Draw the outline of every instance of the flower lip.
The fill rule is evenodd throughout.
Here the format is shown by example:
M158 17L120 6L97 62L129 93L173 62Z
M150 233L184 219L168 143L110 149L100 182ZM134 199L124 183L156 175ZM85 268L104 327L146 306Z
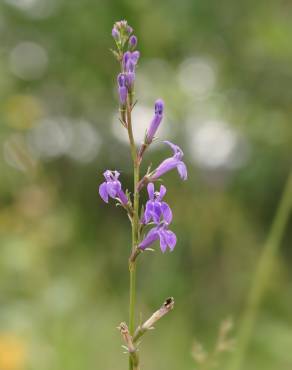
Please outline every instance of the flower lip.
M154 189L154 185L153 183L149 183L147 186L148 196L149 194L149 198L152 202L154 200L154 196L155 192Z
M182 150L178 145L174 144L169 141L165 140L167 141L162 141L166 144L170 146L173 151L174 157L177 159L181 160L183 158L184 154Z
M114 181L118 180L118 179L120 175L120 174L117 170L111 171L113 170L106 170L103 174L106 180L109 181Z
M154 185L153 183L149 183L147 186L148 196L149 194L149 200L154 201L156 200L161 201L166 193L166 187L163 185L160 186L160 190L158 191L154 191Z

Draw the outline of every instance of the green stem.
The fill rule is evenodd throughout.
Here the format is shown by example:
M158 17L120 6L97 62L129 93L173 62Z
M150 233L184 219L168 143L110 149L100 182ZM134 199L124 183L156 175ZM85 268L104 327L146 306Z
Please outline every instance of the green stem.
M129 95L129 101L127 105L127 123L128 133L130 144L134 170L134 202L133 206L132 229L132 254L137 247L139 239L139 193L137 187L139 180L139 165L136 148L133 135L132 126L131 116L132 104L132 99ZM134 335L135 327L135 312L136 290L136 258L134 261L130 261L129 265L130 279L130 290L129 313L129 331L131 335ZM138 356L137 359L137 364L134 364L130 355L129 360L129 369L132 370L138 369Z
M131 265L130 272L130 294L129 313L129 330L131 335L133 334L135 327L135 311L136 291L136 263L134 263Z
M237 347L229 367L229 370L240 370L243 364L244 359L255 323L259 307L266 288L267 282L271 273L275 254L279 248L292 207L292 172L291 172L286 183L282 196L267 239L262 251L247 300L247 307L239 326Z

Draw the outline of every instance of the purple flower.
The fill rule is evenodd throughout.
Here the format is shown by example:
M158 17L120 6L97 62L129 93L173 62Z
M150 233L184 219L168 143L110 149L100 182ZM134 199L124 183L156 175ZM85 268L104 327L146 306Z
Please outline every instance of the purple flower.
M129 48L130 46L131 50L134 50L136 48L138 41L137 37L134 35L132 35L129 39Z
M148 131L147 129L146 140L147 144L150 144L152 141L161 122L163 117L164 105L164 104L163 100L159 99L155 101L155 113L153 118L151 122Z
M158 225L162 216L164 221L168 224L170 224L172 220L172 212L168 204L162 201L163 198L166 193L166 188L161 184L159 192L155 192L154 185L153 183L149 183L147 187L148 195L149 195L149 199L146 204L145 210L142 222L145 224L149 223L152 219Z
M120 102L123 106L124 105L126 104L127 96L128 91L126 85L126 75L122 73L120 73L117 78L118 86L118 90Z
M123 205L127 205L128 201L127 197L122 189L121 183L118 179L120 175L121 174L117 171L113 171L107 170L103 174L106 181L102 183L99 187L99 194L103 200L107 203L108 203L108 199L109 197L113 198L117 198Z
M152 244L157 240L159 239L160 241L160 248L163 254L166 250L168 246L172 252L176 244L177 240L176 236L172 231L168 230L168 224L164 222L157 226L151 229L140 244L139 243L139 248L143 250L144 250Z
M165 143L171 147L173 151L173 156L164 160L154 171L152 175L148 177L148 181L154 181L156 180L169 171L175 168L177 168L179 174L182 180L186 180L187 178L187 170L186 166L182 160L183 156L183 151L176 145L168 141L164 141L164 144Z

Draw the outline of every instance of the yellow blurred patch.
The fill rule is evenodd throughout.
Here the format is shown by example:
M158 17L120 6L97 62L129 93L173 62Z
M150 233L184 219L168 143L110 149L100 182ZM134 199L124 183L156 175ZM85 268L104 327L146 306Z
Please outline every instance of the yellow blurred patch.
M23 130L28 129L34 126L39 119L43 116L43 108L42 104L39 99L29 95L14 95L8 99L4 107L4 111L6 119L7 125L14 128Z
M27 361L27 351L25 343L18 337L12 334L0 334L0 370L20 370L24 369Z

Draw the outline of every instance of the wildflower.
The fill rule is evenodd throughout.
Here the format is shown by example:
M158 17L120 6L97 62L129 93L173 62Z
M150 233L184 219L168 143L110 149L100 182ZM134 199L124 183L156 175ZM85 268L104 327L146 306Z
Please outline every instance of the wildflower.
M179 174L182 180L186 180L187 178L187 169L185 164L182 160L183 156L183 152L180 148L180 147L168 141L163 142L170 146L173 151L173 156L166 159L154 170L153 174L148 177L148 181L154 181L156 180L169 171L175 168L177 168Z
M118 89L119 97L121 105L125 105L126 104L127 96L128 90L127 92L126 82L126 78L125 74L121 73L120 73L117 78L118 85Z
M166 222L162 222L162 223L158 225L151 229L143 240L139 245L140 249L144 250L152 244L159 239L160 243L160 248L163 253L167 250L167 246L172 252L176 244L177 240L176 236L172 231L168 230L168 225Z
M155 192L154 185L153 183L149 183L147 187L148 195L149 195L149 199L146 204L145 210L142 222L146 224L153 220L157 224L159 224L161 217L169 224L172 220L172 212L168 204L162 201L163 198L166 193L166 188L162 184L160 187L160 191Z
M159 99L155 101L155 113L153 118L147 131L146 136L146 144L150 144L152 141L161 122L163 117L164 105L164 104L163 100Z
M128 201L127 197L122 189L121 183L118 179L120 175L121 174L117 171L113 171L107 170L103 174L106 181L102 183L99 187L99 194L103 200L107 203L108 203L108 197L115 198L113 199L118 199L123 205L127 205Z

